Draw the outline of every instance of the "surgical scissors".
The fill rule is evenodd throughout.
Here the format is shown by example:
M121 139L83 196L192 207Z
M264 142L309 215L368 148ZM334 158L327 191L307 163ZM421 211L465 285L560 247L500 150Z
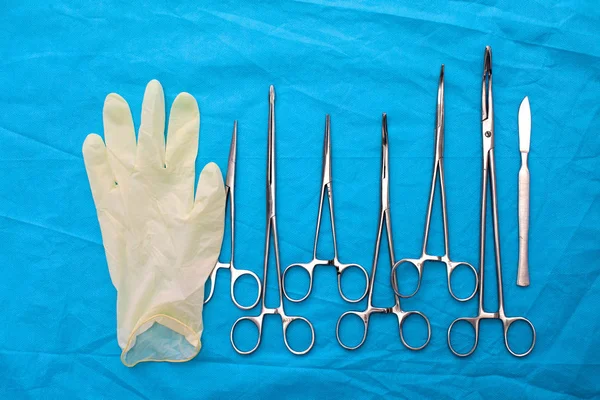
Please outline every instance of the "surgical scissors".
M363 311L349 311L341 315L336 326L336 337L341 346L349 350L354 350L360 347L366 340L370 318L373 313L391 314L395 314L398 320L400 338L405 347L411 350L421 350L429 343L431 336L431 329L429 320L424 314L418 311L402 311L400 304L400 300L398 296L394 295L395 303L394 307L375 307L372 303L373 291L384 224L386 225L386 230L388 242L388 248L391 265L395 264L394 248L392 234L390 207L389 182L389 154L387 120L387 116L384 112L382 119L382 162L380 196L380 213L377 238L375 248L373 263L368 287L367 308ZM427 326L427 338L424 344L418 347L409 346L404 337L403 330L404 323L410 315L417 315L423 318ZM340 337L340 323L347 315L353 315L357 316L363 321L364 328L362 340L355 346L348 346L343 343Z
M474 352L478 344L480 323L484 319L498 319L502 321L505 346L512 355L519 357L526 356L532 351L535 344L536 334L533 324L527 319L523 317L509 317L505 316L503 291L499 228L494 151L494 118L492 88L492 59L491 48L487 45L484 55L484 66L482 82L482 122L483 156L482 192L481 205L480 236L479 300L478 313L477 317L461 317L452 322L448 329L448 346L455 355L463 357L468 356ZM484 310L484 299L485 241L488 175L490 184L492 208L496 271L497 278L498 312L489 312ZM528 350L522 353L517 353L511 349L508 339L508 330L515 321L523 321L531 328L533 336L531 345ZM471 349L465 353L458 353L452 345L451 338L452 329L458 321L466 321L473 327L475 336L474 343Z
M239 309L248 310L256 306L260 298L261 288L261 284L257 275L252 271L235 268L234 263L235 223L235 193L234 189L235 181L237 134L237 121L234 121L226 178L225 182L226 200L230 199L230 211L229 215L231 235L231 248L230 261L226 263L218 261L210 275L210 286L209 293L204 302L205 304L210 301L214 293L217 274L220 269L229 269L231 275L230 294L233 302ZM236 299L234 289L236 281L240 278L246 275L251 276L257 282L258 292L255 301L249 306L242 306Z
M339 261L338 257L337 242L333 204L332 181L331 154L330 123L330 116L326 114L326 119L324 140L322 177L318 216L316 226L313 250L313 257L311 261L307 263L295 263L288 266L283 273L283 292L287 299L293 302L300 302L306 299L310 294L312 290L314 268L319 265L332 266L337 270L338 290L342 298L347 301L352 303L357 302L363 299L367 293L369 276L367 271L360 264L344 264ZM317 251L323 208L325 193L327 196L329 209L333 243L333 259L325 260L317 258ZM290 297L285 289L286 275L289 270L296 267L304 269L308 273L309 279L309 285L307 293L301 298L295 299ZM350 268L357 268L362 272L365 278L365 290L359 298L352 300L345 296L342 289L341 279L342 273Z
M238 319L233 325L231 331L230 338L233 348L240 354L249 354L254 352L259 346L261 342L262 330L263 322L265 315L279 315L282 321L283 337L285 345L291 353L298 355L306 354L314 345L315 335L313 326L306 318L297 316L289 316L285 314L282 288L283 282L280 267L279 247L277 230L275 206L275 177L275 90L271 84L269 94L268 146L267 185L266 184L267 193L267 209L266 232L264 259L263 279L261 297L261 310L258 316L245 316ZM287 337L287 330L290 324L295 321L302 321L309 325L311 332L311 343L304 351L296 351L289 345ZM273 239L274 253L277 276L277 285L279 293L279 305L275 308L268 308L266 305L266 299L267 277L271 236ZM247 351L240 350L235 344L234 333L236 327L241 322L246 320L250 321L258 328L258 338L255 346L251 349Z
M473 266L466 262L455 262L450 259L449 248L449 239L448 222L443 158L444 148L444 65L442 65L440 75L438 87L435 132L435 149L434 160L431 184L421 256L415 259L407 258L400 260L393 266L391 274L392 286L396 294L401 297L411 297L416 294L420 287L422 279L422 274L425 263L429 261L435 261L444 263L446 267L448 289L452 297L459 301L468 301L476 294L478 285L478 277L477 272ZM440 256L427 254L427 248L433 205L438 175L439 177L441 197L444 243L444 255ZM469 267L475 276L475 282L474 289L468 297L464 298L457 297L452 289L451 278L452 274L460 264ZM418 279L416 288L411 294L403 295L399 289L397 275L397 268L404 263L412 264L416 269L418 273Z

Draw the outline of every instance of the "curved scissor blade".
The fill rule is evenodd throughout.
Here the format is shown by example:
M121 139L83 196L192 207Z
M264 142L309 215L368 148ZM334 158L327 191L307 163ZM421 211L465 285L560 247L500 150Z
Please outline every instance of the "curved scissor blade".
M228 162L228 166L226 176L225 185L230 188L233 188L235 180L235 174L237 151L236 149L237 145L237 120L234 122L231 142L230 146L230 150Z

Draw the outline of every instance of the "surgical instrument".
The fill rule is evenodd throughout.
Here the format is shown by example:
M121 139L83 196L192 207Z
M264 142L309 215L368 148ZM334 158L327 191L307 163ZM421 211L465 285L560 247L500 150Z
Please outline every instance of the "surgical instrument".
M253 308L258 302L260 298L261 288L261 284L257 275L253 272L248 270L238 269L234 266L235 232L235 177L237 150L236 151L237 141L237 121L234 121L226 178L225 183L226 202L230 200L229 218L230 220L231 240L230 261L226 263L218 261L210 275L209 293L204 302L206 304L213 296L215 287L217 274L220 269L229 269L231 274L230 295L233 302L238 308L245 310ZM234 290L235 284L241 276L250 276L256 281L258 290L255 301L249 306L243 306L237 301Z
M445 180L443 159L444 153L444 65L442 65L439 80L437 96L437 108L436 112L434 160L430 192L426 218L424 235L421 256L415 259L407 258L400 260L393 266L391 274L392 287L397 295L401 297L412 297L419 289L421 284L423 269L426 262L433 261L444 263L446 267L448 289L452 297L459 301L469 301L476 293L478 285L478 277L477 272L473 266L466 262L455 262L450 259L449 248L449 241L448 220L446 200ZM437 181L439 175L441 198L444 244L444 255L440 256L427 254L427 249L433 205ZM464 298L457 297L452 289L451 277L456 268L461 265L466 266L472 271L475 278L474 289L468 297ZM398 267L405 263L409 264L415 267L418 273L418 278L416 288L411 294L403 295L399 289L397 275Z
M238 354L250 354L258 348L261 342L263 322L265 315L279 315L282 321L283 337L285 345L291 353L298 355L306 354L314 345L315 335L313 326L306 318L297 316L289 316L285 314L282 286L283 285L280 264L279 246L276 219L275 178L275 91L271 84L269 94L268 146L268 151L266 196L267 210L263 278L261 296L261 309L258 316L245 316L238 319L232 326L230 337L232 345ZM304 321L311 330L311 343L305 350L299 351L294 350L288 342L287 329L293 321ZM271 236L273 240L274 252L277 277L277 284L279 295L279 305L275 308L267 308L266 302L267 277ZM258 338L255 346L246 352L235 346L234 332L239 323L246 320L252 322L258 330Z
M326 114L326 119L324 139L323 158L321 189L320 195L319 208L314 241L312 261L305 263L295 263L288 266L283 273L283 292L287 299L293 302L301 302L309 296L312 290L314 268L319 265L332 266L336 269L337 275L339 293L344 300L352 303L357 302L363 299L367 293L369 276L367 271L360 264L342 264L338 258L337 242L333 204L331 152L330 123L330 116ZM333 251L334 255L332 259L325 260L317 258L317 249L321 224L325 194L327 195L330 217L333 245ZM342 289L341 279L343 272L351 268L356 268L362 272L365 278L365 290L359 298L352 300L345 296ZM303 297L295 299L290 297L287 292L285 286L287 272L294 268L299 268L303 269L308 273L309 281L309 285L308 290Z
M531 115L528 97L525 97L520 106L518 115L519 131L519 136L521 159L521 166L518 176L518 209L519 231L519 249L518 268L517 285L525 287L530 285L528 261L529 212L530 176L528 165L528 155L530 147L531 121Z
M380 207L378 231L375 247L373 263L368 287L367 308L363 311L349 311L341 315L337 322L336 331L336 337L341 346L349 350L353 350L359 348L364 343L366 339L371 315L375 313L390 314L395 314L398 320L400 338L405 347L411 350L419 350L424 348L429 342L431 335L431 328L428 318L422 313L418 311L402 311L400 304L400 298L394 294L395 304L391 307L377 307L372 305L373 292L377 266L378 265L381 242L385 223L388 244L388 248L391 266L395 265L394 247L392 235L390 205L389 154L388 130L387 125L387 116L384 112L382 119L382 160L380 194ZM417 315L423 318L427 326L427 339L421 346L413 347L406 342L403 331L404 323L410 315ZM342 320L349 315L354 315L360 318L363 324L363 333L362 340L356 346L349 346L343 343L340 337L340 325Z
M478 345L480 324L482 319L498 319L502 322L505 346L512 355L519 357L525 356L531 352L535 344L536 334L533 324L527 319L523 317L509 317L505 316L502 280L502 270L500 252L500 243L497 196L496 178L494 154L494 115L492 89L492 59L491 48L487 45L484 55L484 65L482 83L482 128L483 150L482 188L481 207L480 231L479 288L479 296L478 315L474 317L461 317L452 322L448 329L448 346L455 355L463 357L472 354ZM496 279L498 298L498 311L494 312L484 311L484 287L486 220L488 176L491 193L491 203L495 253ZM533 334L531 345L527 351L520 353L513 351L508 340L508 329L517 321L522 321L529 325ZM456 323L461 321L467 322L473 327L475 336L473 345L467 353L458 353L452 345L451 336L452 330Z

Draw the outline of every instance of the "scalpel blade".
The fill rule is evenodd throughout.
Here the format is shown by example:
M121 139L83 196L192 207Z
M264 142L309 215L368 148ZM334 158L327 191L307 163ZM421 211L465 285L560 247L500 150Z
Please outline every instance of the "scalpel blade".
M522 102L519 109L518 118L519 130L520 152L528 153L530 149L531 120L530 104L529 103L528 97L525 97Z

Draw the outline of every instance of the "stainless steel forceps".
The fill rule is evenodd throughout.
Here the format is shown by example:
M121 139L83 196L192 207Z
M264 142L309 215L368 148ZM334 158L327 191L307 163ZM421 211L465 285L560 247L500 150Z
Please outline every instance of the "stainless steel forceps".
M526 356L532 351L535 344L536 334L533 324L527 319L523 317L509 317L505 316L504 304L501 261L496 180L494 154L494 118L492 88L492 59L491 48L487 45L484 55L484 68L482 82L482 127L483 149L483 164L480 233L479 304L477 317L464 317L456 319L448 328L448 346L453 353L458 356L467 356L473 353L478 345L480 324L482 319L498 319L502 321L505 346L512 355L519 357ZM498 305L498 312L489 312L484 310L484 299L485 241L488 175L491 190L491 194L494 237L495 259L497 279ZM528 350L522 353L517 353L511 349L508 339L508 330L515 321L522 321L528 324L532 331L532 343ZM451 331L458 321L466 321L473 327L475 336L474 343L470 350L464 354L456 351L451 342Z
M389 180L389 154L387 120L385 112L382 118L382 163L380 197L380 212L378 232L375 248L372 270L368 286L367 306L365 310L360 312L356 311L349 311L341 315L337 322L336 331L336 337L341 346L349 350L353 350L359 348L366 340L370 318L373 313L395 314L398 320L400 338L403 344L410 350L419 350L424 348L429 342L431 335L431 328L428 318L422 313L418 311L402 311L400 304L400 300L398 296L394 295L395 303L394 307L375 307L372 303L373 291L384 224L386 225L386 230L388 242L388 248L391 265L395 264L394 248L392 234L389 191L390 187ZM424 344L418 347L410 346L405 340L403 332L403 328L405 320L412 315L417 315L423 318L427 326L427 338ZM340 323L347 315L354 315L359 317L364 324L364 328L362 340L355 346L349 346L344 344L340 337Z
M314 330L312 324L304 317L286 315L284 310L282 286L283 285L280 264L279 248L276 219L275 202L275 122L275 94L274 87L271 85L269 95L268 147L267 184L267 211L266 232L262 289L261 296L261 310L258 316L247 316L239 318L232 327L230 337L231 343L237 353L242 354L249 354L255 351L259 347L261 340L263 322L265 315L280 315L282 322L283 336L284 342L289 351L297 355L305 354L313 347L315 338ZM299 320L305 322L309 327L311 331L311 341L309 347L302 351L297 351L292 348L288 342L287 333L287 329L291 323ZM271 236L273 240L276 270L277 274L277 285L279 293L279 305L275 308L268 308L266 305L266 300L267 276ZM258 328L258 338L255 346L251 349L247 351L240 350L235 344L234 333L236 327L241 322L246 320L250 321Z
M209 293L204 302L205 304L210 301L214 293L217 274L220 269L229 269L231 274L230 295L233 302L239 309L247 310L253 308L258 302L260 298L261 288L261 284L257 275L252 271L235 268L234 264L235 222L235 193L234 189L235 181L237 135L237 121L234 121L233 131L232 135L228 165L225 183L226 199L230 199L230 211L229 216L230 220L231 240L231 248L230 261L226 263L218 261L210 276L210 286ZM234 289L236 281L240 278L246 275L250 276L256 281L258 290L256 300L249 306L242 306L236 299Z
M331 155L330 122L330 116L326 114L325 136L324 140L323 159L322 177L318 216L317 220L313 251L313 259L307 263L295 263L288 266L283 273L283 291L287 299L293 302L301 302L309 296L312 290L314 268L319 265L332 266L337 270L338 289L341 296L344 300L352 303L357 302L363 299L367 293L369 276L367 271L360 264L342 264L338 258L337 242L333 203L332 180ZM323 208L325 193L327 196L329 209L333 243L333 250L334 254L333 259L325 260L317 258L317 251ZM345 296L342 289L341 279L342 273L350 268L357 268L362 272L365 278L365 288L363 293L359 298L352 300ZM307 293L302 297L297 299L291 298L285 289L286 275L291 268L302 268L308 273L309 279L309 285Z
M396 294L401 297L411 297L416 294L420 287L422 279L422 274L425 263L429 261L435 261L444 263L446 265L448 289L452 297L459 301L468 301L476 294L478 285L478 277L477 272L473 266L466 262L455 262L450 259L449 248L449 236L443 159L444 147L444 65L442 65L440 75L438 87L436 119L435 130L435 150L433 170L430 191L421 256L415 259L407 258L400 260L393 266L391 276L392 286ZM441 196L444 243L444 255L440 256L427 254L427 248L433 205L438 175L439 176ZM475 278L474 289L468 297L464 298L457 297L452 289L451 277L456 268L462 265L469 267L473 273ZM418 278L417 285L414 291L407 295L403 295L400 291L397 276L397 268L404 263L412 264L416 269L418 273Z

